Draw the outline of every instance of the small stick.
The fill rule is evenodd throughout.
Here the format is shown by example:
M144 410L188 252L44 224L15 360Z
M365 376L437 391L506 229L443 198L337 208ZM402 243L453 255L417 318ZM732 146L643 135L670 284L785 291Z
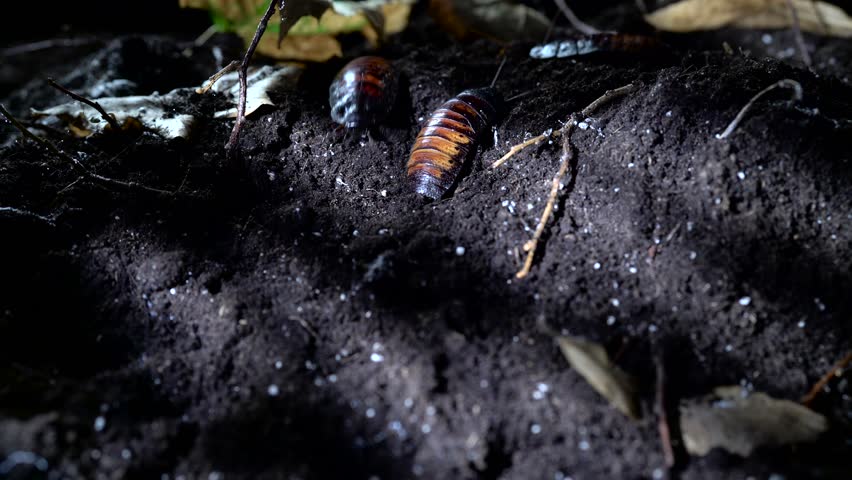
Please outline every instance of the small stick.
M13 207L0 207L0 214L4 214L26 218L34 220L47 224L48 226L55 227L55 223L53 219L28 211L20 209Z
M215 84L222 77L227 74L237 69L240 65L240 61L234 60L218 72L211 76L203 86L196 89L196 94L204 94L208 92Z
M491 169L495 169L499 167L509 160L512 157L526 148L533 145L540 143L549 138L553 138L558 137L562 131L556 130L557 131L547 132L535 137L529 139L513 146L510 149L506 154L496 161L490 166Z
M259 42L267 27L268 22L274 13L278 2L280 1L283 6L283 0L274 0L270 0L270 4L259 23L253 38L239 66L239 74L240 90L238 102L236 122L233 128L229 139L225 146L227 152L231 156L239 140L240 133L245 119L247 88L247 81L246 77L249 64Z
M770 91L779 88L790 88L794 90L793 100L800 101L803 95L801 84L795 80L789 79L783 79L765 88L751 98L747 104L742 108L734 119L722 133L714 135L718 139L722 139L726 138L736 129L738 125L759 98Z
M100 104L93 100L84 97L71 91L65 87L55 82L52 78L48 78L47 82L51 87L55 88L75 100L85 104L95 109L114 131L119 132L121 131L121 126L113 115L108 114L104 108Z
M819 380L801 400L801 402L804 406L809 407L816 397L830 381L832 377L840 374L844 368L846 368L852 361L852 352L850 352L842 359L828 372Z
M670 469L675 465L675 455L671 440L671 431L668 420L668 410L666 406L666 395L665 397L666 382L665 367L662 354L659 354L654 357L656 373L655 412L658 418L658 430L662 446L666 467Z
M564 0L555 0L556 4L575 29L587 35L592 35L602 33L602 31L580 20L568 6Z
M80 39L60 39L37 41L32 43L28 43L2 49L0 49L0 56L5 57L10 57L45 50L56 48L68 48L87 45L97 43L101 41L93 38L82 38Z
M107 186L134 189L173 197L175 193L151 187L135 182L118 180L103 176L95 173L90 170L78 160L62 151L52 143L34 134L29 130L7 111L3 105L0 105L0 113L27 138L38 144L42 145L62 159L67 162L83 176L91 181Z
M792 0L786 0L787 6L792 18L792 28L796 42L804 63L810 71L812 68L812 61L806 46L800 25L799 16Z
M523 248L527 255L523 267L515 276L519 279L525 278L530 272L537 247L546 225L553 211L562 181L569 169L571 162L574 157L574 150L570 143L571 134L578 123L577 118L573 118L562 127L563 149L559 170L553 178L550 193L544 210L534 233L533 238L525 243ZM594 111L607 102L630 93L638 88L635 84L629 84L606 92L579 113L579 117L584 118L591 116Z

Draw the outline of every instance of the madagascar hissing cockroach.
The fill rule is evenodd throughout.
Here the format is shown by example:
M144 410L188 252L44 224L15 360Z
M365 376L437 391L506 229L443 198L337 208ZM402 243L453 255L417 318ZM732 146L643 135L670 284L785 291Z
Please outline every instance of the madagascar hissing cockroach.
M480 140L496 123L503 109L503 96L493 87L504 63L502 63L490 87L465 90L439 107L431 116L419 133L412 148L407 165L407 175L410 186L417 193L433 199L439 199L453 186L467 157L475 152Z
M390 62L384 58L373 56L365 56L354 59L343 67L333 80L329 89L329 100L331 108L331 116L334 121L348 128L367 128L381 123L392 110L396 99L398 86L398 73Z
M530 50L529 57L541 59L554 58L562 58L583 55L598 52L612 52L639 53L658 48L662 45L659 40L651 36L617 33L600 33L551 42L535 46Z

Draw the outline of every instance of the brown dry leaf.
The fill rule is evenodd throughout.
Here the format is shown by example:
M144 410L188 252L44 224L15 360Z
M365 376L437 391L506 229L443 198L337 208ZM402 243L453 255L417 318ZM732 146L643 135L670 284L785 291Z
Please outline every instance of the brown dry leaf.
M445 30L460 39L468 39L476 37L483 37L502 42L509 42L519 40L540 40L547 32L550 22L544 14L527 6L507 0L430 0L429 12L433 19Z
M755 29L760 28L790 28L793 24L793 19L786 0L683 0L655 11L645 16L646 21L659 30L678 32L686 32L715 29L727 26ZM852 37L852 18L845 13L843 9L827 2L806 0L791 0L798 16L801 30L813 33L841 37Z
M717 387L712 395L684 402L680 410L680 423L685 447L690 454L705 455L714 448L722 448L737 455L748 456L756 448L762 446L776 446L813 441L827 429L827 421L823 416L797 403L773 398L763 393L749 392L738 386Z
M609 401L613 406L632 419L639 419L640 413L636 397L636 389L634 380L611 362L605 350L601 345L581 339L572 337L558 337L557 342L563 354L571 365L592 387Z

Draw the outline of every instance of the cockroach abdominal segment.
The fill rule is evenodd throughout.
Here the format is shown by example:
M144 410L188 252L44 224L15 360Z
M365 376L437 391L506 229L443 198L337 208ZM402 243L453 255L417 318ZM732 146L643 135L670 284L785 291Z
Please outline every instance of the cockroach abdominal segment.
M367 128L378 124L385 120L392 110L397 96L399 74L388 60L380 57L368 56L354 59L342 68L329 87L329 99L332 120L348 128Z
M408 181L415 192L432 199L439 199L453 187L466 159L475 152L477 146L482 139L496 123L503 108L503 100L501 94L492 87L466 90L443 104L432 115L417 136L408 161L407 170Z

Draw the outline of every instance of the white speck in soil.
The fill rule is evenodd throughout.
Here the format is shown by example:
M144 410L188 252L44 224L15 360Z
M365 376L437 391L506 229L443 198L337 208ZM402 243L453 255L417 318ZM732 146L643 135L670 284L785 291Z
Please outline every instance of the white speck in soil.
M208 476L208 480L223 480L224 476L223 478L223 474L217 471L212 471Z
M177 294L177 292L176 288L171 288L169 291L170 295L174 295L173 296Z
M817 307L819 311L825 311L826 307L822 302L820 298L816 297L814 298L814 302Z
M588 441L584 440L583 440L579 442L578 446L580 450L585 451L589 450L590 449L590 445Z
M658 329L658 327L654 324L650 324L648 327L648 331L651 333L655 333Z
M695 251L691 251L690 250L689 255L690 260L694 260L697 258L697 254Z
M485 389L489 387L489 383L487 379L481 379L479 383L480 387L480 388Z
M666 118L667 117L671 117L672 115L672 111L670 110L665 113Z
M283 366L283 362L280 360L276 360L274 363L274 367L278 370L280 370Z
M340 301L346 301L347 297L348 296L344 293L341 293L339 299L340 297Z
M370 356L370 360L375 363L379 363L383 361L384 359L383 355L373 352Z
M740 171L737 173L737 177L741 180L743 180L746 178L746 174L742 171Z
M601 268L601 264L599 262L595 262L593 265L593 269L595 270L599 270Z
M616 322L616 317L611 315L609 316L608 316L606 321L607 325L611 326L615 324Z
M429 424L422 424L421 427L421 432L424 434L428 434L431 432L432 428Z
M748 306L751 302L751 298L752 297L746 296L739 298L738 303L742 306Z
M429 416L434 416L436 413L436 409L434 406L430 405L426 407L426 415Z
M96 432L100 432L103 431L106 425L106 421L105 417L101 416L99 416L95 418L94 423L94 428Z
M336 383L336 382L338 378L336 374L330 374L327 378L330 383Z
M725 346L724 350L727 352L731 352L733 350L733 346L729 344Z
M542 427L538 424L532 424L530 427L530 432L535 435L541 433L542 429Z
M804 320L800 320L797 324L798 328L804 328L806 326L806 322Z
M132 457L132 453L128 448L127 450L126 448L121 451L121 455L122 459L126 460L130 460Z
M276 384L272 384L267 387L267 392L269 396L274 397L278 396L279 394L279 388Z
M628 269L631 274L636 274L638 271L636 267L634 266L632 266Z
M616 308L620 306L620 302L619 299L615 298L611 299L611 304Z
M662 480L664 477L664 473L662 469L658 468L657 468L653 470L652 474L652 478L655 480Z
M365 412L366 417L369 418L374 418L376 414L376 413L375 409L372 408L368 408Z
M773 43L773 38L771 34L766 33L761 36L761 40L765 45L769 45Z
M413 399L409 398L406 398L403 403L406 408L411 408L413 405Z
M458 256L463 256L465 253L465 247L461 246L457 246L455 250L455 254Z
M311 361L310 360L306 360L305 363L305 368L310 371L312 371L316 369L316 365Z

